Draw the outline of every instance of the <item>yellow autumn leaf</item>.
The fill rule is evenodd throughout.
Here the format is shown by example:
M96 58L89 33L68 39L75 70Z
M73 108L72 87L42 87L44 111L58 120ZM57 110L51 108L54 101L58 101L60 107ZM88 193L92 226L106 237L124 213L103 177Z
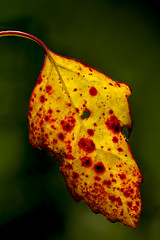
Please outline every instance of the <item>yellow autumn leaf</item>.
M44 48L46 53L44 64L30 100L28 116L29 130L29 139L30 143L33 147L37 147L46 151L55 157L59 165L62 174L65 179L68 188L75 200L83 200L94 212L103 214L109 221L114 222L119 221L123 224L133 228L137 226L141 211L142 204L139 190L142 179L141 173L133 156L129 145L121 131L123 126L127 126L130 131L132 124L129 105L128 98L131 93L129 86L123 83L116 82L104 74L85 64L74 59L60 56L52 52L38 39L28 34L16 32L14 35L24 36L36 41Z

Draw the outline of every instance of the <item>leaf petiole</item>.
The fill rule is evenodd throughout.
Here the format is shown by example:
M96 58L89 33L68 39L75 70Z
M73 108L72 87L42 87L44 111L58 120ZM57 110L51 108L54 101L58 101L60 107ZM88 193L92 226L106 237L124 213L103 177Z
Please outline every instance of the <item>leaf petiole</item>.
M8 31L0 31L0 37L13 36L21 37L29 39L36 42L37 43L42 47L47 55L49 55L49 49L47 47L41 40L34 36L30 34L24 32L11 30L6 30Z

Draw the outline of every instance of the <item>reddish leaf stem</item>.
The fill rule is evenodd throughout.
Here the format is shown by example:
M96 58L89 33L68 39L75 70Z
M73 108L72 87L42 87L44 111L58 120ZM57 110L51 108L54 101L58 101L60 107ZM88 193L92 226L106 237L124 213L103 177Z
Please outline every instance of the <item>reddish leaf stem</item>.
M11 36L16 36L20 37L27 38L34 41L40 45L44 50L47 55L49 55L49 51L47 47L41 40L34 36L27 33L26 33L19 31L8 30L6 31L0 31L0 37Z

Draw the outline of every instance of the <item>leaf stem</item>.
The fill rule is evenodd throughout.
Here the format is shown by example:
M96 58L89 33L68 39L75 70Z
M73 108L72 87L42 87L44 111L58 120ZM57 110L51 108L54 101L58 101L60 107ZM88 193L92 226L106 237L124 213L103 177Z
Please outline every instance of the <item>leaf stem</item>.
M26 38L36 42L37 43L42 47L47 55L51 55L49 53L49 51L47 47L41 40L34 36L30 34L24 32L11 30L6 30L8 31L0 31L0 37L11 36L16 36Z

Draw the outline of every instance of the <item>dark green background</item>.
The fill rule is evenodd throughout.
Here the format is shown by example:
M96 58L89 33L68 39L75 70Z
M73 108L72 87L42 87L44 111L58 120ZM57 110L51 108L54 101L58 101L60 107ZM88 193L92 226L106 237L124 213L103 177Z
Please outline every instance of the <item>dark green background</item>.
M132 133L129 140L133 153L139 165L144 177L144 182L141 188L141 192L143 204L143 211L136 231L118 223L114 224L107 221L103 216L94 214L83 202L77 203L71 197L66 187L55 160L39 150L32 149L28 142L28 134L27 117L28 105L31 93L43 64L44 56L43 50L35 43L26 39L11 37L0 39L0 239L7 239L14 236L21 239L70 240L103 240L108 239L113 240L118 239L129 240L151 239L158 240L160 236L160 173L159 140L160 130L159 126L160 118L159 106L160 102L160 70L159 66L160 58L160 39L158 10L155 1L148 2L144 1L87 0L77 1L70 0L66 1L44 0L21 1L15 0L2 0L0 4L0 30L8 29L19 30L30 33L39 38L47 45L49 49L59 54L78 59L105 73L114 79L129 84L133 92L129 100L134 124ZM5 232L5 237L1 236Z

